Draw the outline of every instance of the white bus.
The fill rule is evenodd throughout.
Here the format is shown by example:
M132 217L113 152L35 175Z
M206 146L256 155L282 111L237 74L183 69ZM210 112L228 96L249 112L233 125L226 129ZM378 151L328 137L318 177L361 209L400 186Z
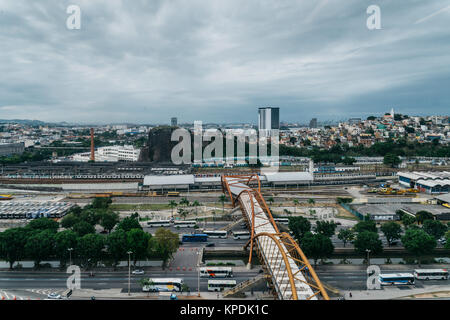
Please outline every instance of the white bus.
M194 226L198 223L194 220L187 220L185 221L175 221L174 223L174 227L181 227L185 228L190 227L196 227Z
M166 227L171 226L171 221L169 220L160 220L156 221L147 221L147 226L150 227Z
M414 284L415 280L414 275L410 273L397 273L393 274L379 274L379 276L378 280L381 285L410 285Z
M274 220L276 223L285 224L283 225L288 225L289 223L289 218L274 218Z
M204 230L203 233L207 235L208 235L209 238L227 238L227 231L219 230Z
M151 285L147 286L143 286L143 291L146 292L172 291L176 291L178 292L182 291L183 279L179 278L149 278L150 284Z
M204 267L200 268L200 277L204 277L217 278L221 277L222 278L233 277L233 271L231 267Z
M222 291L225 289L231 288L236 286L236 280L208 280L208 291L216 291L214 292Z
M250 239L250 232L246 231L234 231L232 232L233 236L233 239L237 240L242 239Z
M416 279L423 280L437 280L439 279L446 280L449 278L449 274L448 270L444 269L415 269L414 271L414 275Z

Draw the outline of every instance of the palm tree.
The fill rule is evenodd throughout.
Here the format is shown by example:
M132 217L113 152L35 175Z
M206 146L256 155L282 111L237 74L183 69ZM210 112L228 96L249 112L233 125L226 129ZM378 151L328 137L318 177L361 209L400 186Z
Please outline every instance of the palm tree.
M170 206L172 210L171 215L173 219L173 210L178 204L173 200L172 199L169 203L169 207Z
M195 209L195 214L197 217L198 213L197 208L201 205L196 199L192 204L193 207L194 205Z
M182 208L180 208L178 209L178 213L183 219L184 221L188 213L188 211Z
M312 198L311 197L308 201L308 203L314 205L315 204L315 200Z
M296 207L299 203L299 200L298 199L294 199L293 201L294 205L294 212L296 215Z
M149 286L153 285L153 281L152 281L148 278L144 278L142 279L138 282L142 287L143 288L147 286ZM147 294L148 297L150 291L148 291Z
M220 202L222 203L222 214L224 214L224 204L227 199L225 195L223 193L221 196L220 194L219 201Z
M183 197L180 201L180 205L184 205L186 208L190 203L187 198Z

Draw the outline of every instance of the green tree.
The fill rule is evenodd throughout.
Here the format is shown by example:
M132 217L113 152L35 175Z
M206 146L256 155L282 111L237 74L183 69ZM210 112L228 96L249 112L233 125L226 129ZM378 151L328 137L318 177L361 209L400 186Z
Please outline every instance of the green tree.
M147 256L149 240L151 237L151 235L141 229L135 228L137 229L132 229L126 233L127 239L127 248L133 252L134 262L135 266L138 259L145 259Z
M78 239L78 243L76 248L76 252L81 262L82 266L87 267L85 268L90 268L97 265L98 261L102 260L103 253L102 251L104 247L104 237L98 234L92 233L85 235Z
M94 226L89 223L85 221L81 221L73 225L72 229L76 234L77 232L78 236L82 237L85 235L95 233L95 229Z
M75 249L78 241L78 235L74 231L70 230L63 230L65 231L58 232L55 236L55 254L59 260L61 266L65 266L70 257L69 248Z
M423 230L427 233L432 236L436 239L441 239L439 238L443 237L447 230L447 226L440 222L441 221L433 220L425 220L423 224Z
M127 232L133 229L142 229L142 228L139 222L136 218L128 217L127 217L120 221L117 227L117 229L121 229Z
M34 267L38 269L40 262L51 257L54 252L54 246L55 234L53 230L43 230L45 231L33 232L27 239L27 241L24 247L25 255L30 258L34 261Z
M316 204L315 203L315 199L311 198L309 200L308 198L308 203L312 205Z
M104 211L102 210L96 209L98 210L92 209L87 209L82 211L79 217L80 217L80 220L88 223L94 226L95 225L99 223L102 215Z
M424 254L429 253L436 247L436 240L432 236L428 234L424 231L420 229L408 229L405 233L401 240L406 250L417 257L418 263L420 266L420 259Z
M311 223L306 218L302 217L289 217L289 221L288 226L289 228L292 232L294 237L297 241L303 238L304 234L305 234L311 230Z
M391 153L387 153L384 157L383 163L392 167L393 168L400 164L401 162L400 158L396 155Z
M341 229L338 233L337 237L343 242L345 248L347 242L349 242L353 240L355 236L352 230L350 229Z
M410 228L408 227L412 225L416 222L416 218L408 214L404 214L401 219L402 224L404 225L405 229Z
M168 229L160 228L155 232L155 236L150 239L149 244L149 254L152 256L157 256L162 259L163 262L162 267L165 268L168 261L178 249L179 245L179 238L178 234L172 232Z
M0 257L10 263L10 269L12 269L15 262L23 258L25 252L24 248L27 241L27 232L22 228L12 228L6 230L0 234Z
M274 202L274 198L273 197L269 197L267 200L270 204L272 206Z
M81 221L81 219L73 213L68 214L62 218L60 223L62 227L67 229L71 228L76 224Z
M367 254L366 250L370 250L371 254L378 254L382 252L382 243L377 233L375 232L367 231L363 231L359 233L358 234L354 243L355 249L355 251L361 254Z
M423 224L425 220L434 220L434 218L433 214L427 211L426 211L423 210L416 213L416 219L419 224Z
M47 230L51 230L54 232L58 231L59 226L58 222L48 218L40 218L32 220L31 220L26 227L26 229L33 230L41 230L39 231Z
M105 197L107 198L94 198L91 205L93 209L107 209L110 203L111 205L112 201L110 197Z
M331 239L327 237L322 234L312 234L311 232L307 232L301 240L301 247L305 254L305 255L314 260L314 266L316 266L318 259L324 259L328 257L333 253L334 249Z
M450 249L450 230L446 232L445 236L446 244L445 242L445 247L446 249Z
M294 214L296 214L296 208L299 204L299 200L297 199L293 199L294 209Z
M189 206L190 203L187 198L183 197L182 199L181 197L180 204L180 205L184 205L185 207Z
M377 231L376 223L374 221L370 220L365 220L367 221L361 221L359 222L353 227L355 232L360 233L365 231L374 232L376 233Z
M100 224L109 234L119 221L119 217L118 213L110 211L106 211L101 214L100 223Z
M199 208L197 207L201 205L199 201L195 200L192 204L192 206L194 206L195 210L195 214L197 217L198 213L198 209L196 208Z
M219 196L219 202L221 202L222 206L222 214L224 214L224 203L225 203L227 199L225 195L223 194Z
M176 206L177 207L178 204L173 200L170 200L169 202L169 206L171 209L172 210L171 215L173 218L173 210Z
M114 269L122 259L126 258L126 254L128 250L128 246L127 235L125 231L121 229L119 229L109 234L106 240L106 243L108 247L108 252L114 263ZM139 229L134 229L137 230Z
M316 232L325 236L329 238L333 236L335 233L335 232L337 225L332 221L317 221L316 223L315 232Z
M392 222L387 222L383 224L382 225L380 229L381 229L387 240L389 246L391 246L392 242L401 238L401 234L402 230L401 226L395 222L391 221Z

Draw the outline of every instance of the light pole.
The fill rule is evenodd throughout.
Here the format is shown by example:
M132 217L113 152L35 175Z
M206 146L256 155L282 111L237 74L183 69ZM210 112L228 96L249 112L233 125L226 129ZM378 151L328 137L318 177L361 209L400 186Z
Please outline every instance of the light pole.
M370 256L369 255L371 251L370 249L366 249L367 255L367 262L369 266L370 264Z
M70 265L72 265L71 253L73 250L73 248L70 248L66 249L70 252L69 253L70 258L69 259Z
M129 269L128 286L128 296L130 296L130 291L131 275L131 254L133 253L132 251L128 251L127 253L129 256Z

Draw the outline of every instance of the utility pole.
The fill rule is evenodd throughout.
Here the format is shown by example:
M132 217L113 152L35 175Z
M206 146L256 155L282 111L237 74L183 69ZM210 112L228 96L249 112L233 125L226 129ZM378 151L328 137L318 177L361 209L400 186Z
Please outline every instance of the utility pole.
M131 275L131 254L133 253L132 251L128 251L127 253L129 256L129 269L128 286L128 296L130 296L130 291Z
M371 251L370 249L366 249L367 255L367 262L369 266L370 264L370 256L369 255Z
M69 255L70 257L69 262L70 260L70 265L72 265L72 262L71 253L73 249L74 248L68 248L67 250L69 251Z

